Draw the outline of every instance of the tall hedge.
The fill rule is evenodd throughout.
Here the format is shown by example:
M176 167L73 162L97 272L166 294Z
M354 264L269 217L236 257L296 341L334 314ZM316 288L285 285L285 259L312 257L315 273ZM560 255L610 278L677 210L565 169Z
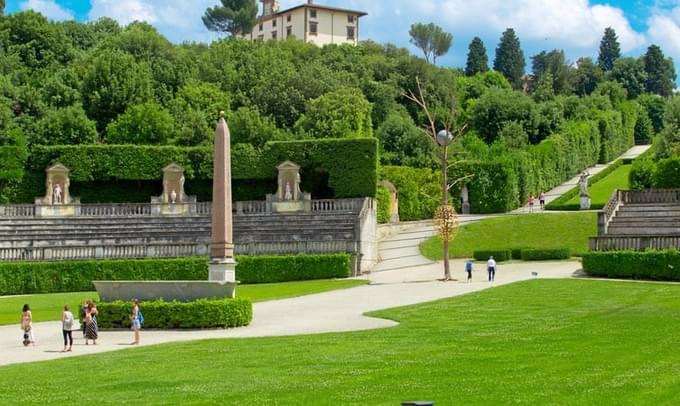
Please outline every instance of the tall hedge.
M69 168L71 181L83 190L90 188L98 189L98 184L105 182L155 182L159 185L162 178L162 168L173 161L184 167L188 189L193 181L204 181L212 179L212 147L141 146L131 145L70 145L66 146L34 146L27 161L25 179L18 188L14 201L31 202L34 197L44 194L45 169L54 162L60 162ZM315 189L328 189L330 197L344 198L355 197L374 197L377 183L378 147L376 138L361 139L330 139L280 142L269 142L260 150L249 144L236 144L232 146L232 176L235 181L268 181L275 188L277 173L276 166L287 159L301 166L303 185ZM317 184L310 184L310 180L315 180Z
M390 166L381 166L381 177L389 181L394 184L398 192L399 206L399 217L401 221L419 220L432 218L437 207L441 204L442 198L442 191L441 176L439 172L428 169L421 169L408 167Z
M583 270L590 275L604 277L680 281L680 250L663 250L657 251L652 250L644 252L630 251L587 252L582 256Z

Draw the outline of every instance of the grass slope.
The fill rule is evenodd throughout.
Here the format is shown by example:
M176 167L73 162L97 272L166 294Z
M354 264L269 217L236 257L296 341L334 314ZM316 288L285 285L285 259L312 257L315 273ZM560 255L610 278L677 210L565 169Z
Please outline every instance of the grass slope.
M588 250L588 237L597 235L597 226L596 213L533 213L535 214L511 215L488 219L475 223L462 226L449 248L450 256L455 257L471 257L474 250L505 248L546 248L569 247L574 255L579 255ZM438 237L433 237L420 244L420 251L426 257L433 260L442 260L442 243Z
M629 176L632 166L633 165L622 165L604 178L589 187L589 191L591 198L591 208L601 208L606 205L614 190L619 189L630 189ZM566 203L569 205L579 205L580 203L579 196L575 196Z
M60 319L63 305L68 304L77 309L82 302L87 299L99 300L97 292L77 292L75 293L65 293L30 295L0 298L0 325L13 324L18 324L23 304L28 303L31 307L35 322L56 320ZM237 293L239 297L249 298L254 302L286 298L358 286L367 283L363 280L315 280L311 281L303 281L280 283L249 285L242 285L237 288Z
M514 404L607 405L676 404L680 396L680 352L675 349L680 330L680 286L674 285L582 280L533 280L451 299L374 313L402 322L395 328L350 333L249 339L212 340L141 348L83 357L0 368L0 404L67 404L75 399L84 404L113 405L128 403L131 399L140 404L229 404L326 405L351 404L396 405L405 400L428 399L439 405Z

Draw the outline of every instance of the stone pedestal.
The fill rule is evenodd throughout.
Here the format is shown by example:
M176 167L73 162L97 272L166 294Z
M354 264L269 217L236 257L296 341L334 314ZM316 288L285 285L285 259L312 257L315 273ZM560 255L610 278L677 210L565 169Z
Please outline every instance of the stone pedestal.
M580 197L580 209L583 210L589 210L591 206L591 200L589 196L587 195L583 195L581 196Z
M237 262L232 258L226 257L224 258L211 258L209 262L209 281L223 283L236 283L235 272Z
M163 189L162 196L151 197L152 209L152 214L157 215L178 216L195 214L196 204L196 196L186 196L184 189L185 178L183 173L184 168L174 163L171 163L162 169L163 173Z
M470 206L469 202L463 202L462 207L462 214L470 214Z
M46 191L44 197L35 198L34 203L36 207L35 213L36 217L68 217L80 215L80 200L76 197L71 197L69 189L70 184L69 173L69 169L61 164L57 163L46 169Z
M278 172L278 188L276 194L266 196L268 209L274 212L284 213L293 212L307 212L311 211L311 194L300 191L300 173L299 175L300 166L290 161L286 161L277 166Z

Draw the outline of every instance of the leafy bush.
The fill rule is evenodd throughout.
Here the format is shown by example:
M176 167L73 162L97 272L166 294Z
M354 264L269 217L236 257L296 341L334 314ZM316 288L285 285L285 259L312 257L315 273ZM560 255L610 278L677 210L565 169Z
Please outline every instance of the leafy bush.
M388 180L394 184L399 194L399 216L401 221L431 219L436 209L441 204L441 195L442 191L441 178L437 172L429 169L419 169L407 167L387 166L383 166L381 170L383 178Z
M623 278L680 281L680 252L676 250L651 250L642 252L634 251L621 251L589 252L583 255L582 262L584 271L590 275L613 278Z
M347 254L328 254L324 255L304 255L282 256L245 256L237 257L237 279L242 283L248 284L320 279L345 278L350 276L351 268L351 256Z
M379 186L376 193L377 207L377 220L379 224L386 224L390 222L391 204L390 192L387 188L383 186Z
M492 162L472 162L467 164L457 165L449 171L449 178L453 180L466 176L471 176L465 183L468 188L471 213L490 213L507 212L517 207L519 203L518 177L511 161L507 160ZM463 184L459 183L452 191L454 196L459 196ZM453 205L460 206L460 199L452 199ZM401 194L400 196L400 208L401 206Z
M525 249L521 251L521 259L525 261L545 260L562 259L569 259L571 256L571 252L569 248L555 248L553 249Z
M172 301L168 302L162 300L146 301L140 303L140 309L144 316L143 328L156 329L191 329L236 327L249 325L252 320L252 303L246 299L200 299L195 301L187 302ZM105 303L97 303L98 312L97 319L98 326L105 329L116 328L130 328L131 324L130 316L132 308L131 302L117 301Z
M656 170L656 165L654 161L650 159L637 159L633 162L629 176L629 181L631 189L636 190L641 190L653 188L654 174Z
M663 159L657 163L657 167L654 173L654 188L680 188L680 156L675 158L671 158Z
M175 123L169 112L156 102L148 102L143 104L135 105L128 107L124 113L119 116L107 126L105 140L110 144L158 145L164 145L169 143L176 135Z
M0 295L86 291L93 290L92 280L208 280L208 263L206 258L200 257L171 259L113 260L22 262L10 262L0 263ZM351 269L351 259L349 254L332 254L328 255L260 256L245 256L237 257L237 279L244 283L263 283L313 279L338 278L348 277Z
M522 258L522 250L524 250L524 248L513 248L509 251L511 251L511 257L512 259L521 260Z
M511 250L507 249L499 249L497 250L477 250L473 252L473 256L474 260L487 261L492 255L497 262L501 262L506 261L512 259Z

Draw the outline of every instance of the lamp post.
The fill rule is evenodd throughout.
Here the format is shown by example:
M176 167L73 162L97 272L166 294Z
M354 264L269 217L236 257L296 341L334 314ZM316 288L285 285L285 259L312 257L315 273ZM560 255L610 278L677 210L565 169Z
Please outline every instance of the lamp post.
M443 246L443 253L445 280L451 279L450 275L449 256L448 216L449 218L448 208L448 147L454 137L448 129L443 129L436 134L436 140L439 145L443 147L442 160L442 206L438 212L438 219L440 227L440 234L442 234Z

